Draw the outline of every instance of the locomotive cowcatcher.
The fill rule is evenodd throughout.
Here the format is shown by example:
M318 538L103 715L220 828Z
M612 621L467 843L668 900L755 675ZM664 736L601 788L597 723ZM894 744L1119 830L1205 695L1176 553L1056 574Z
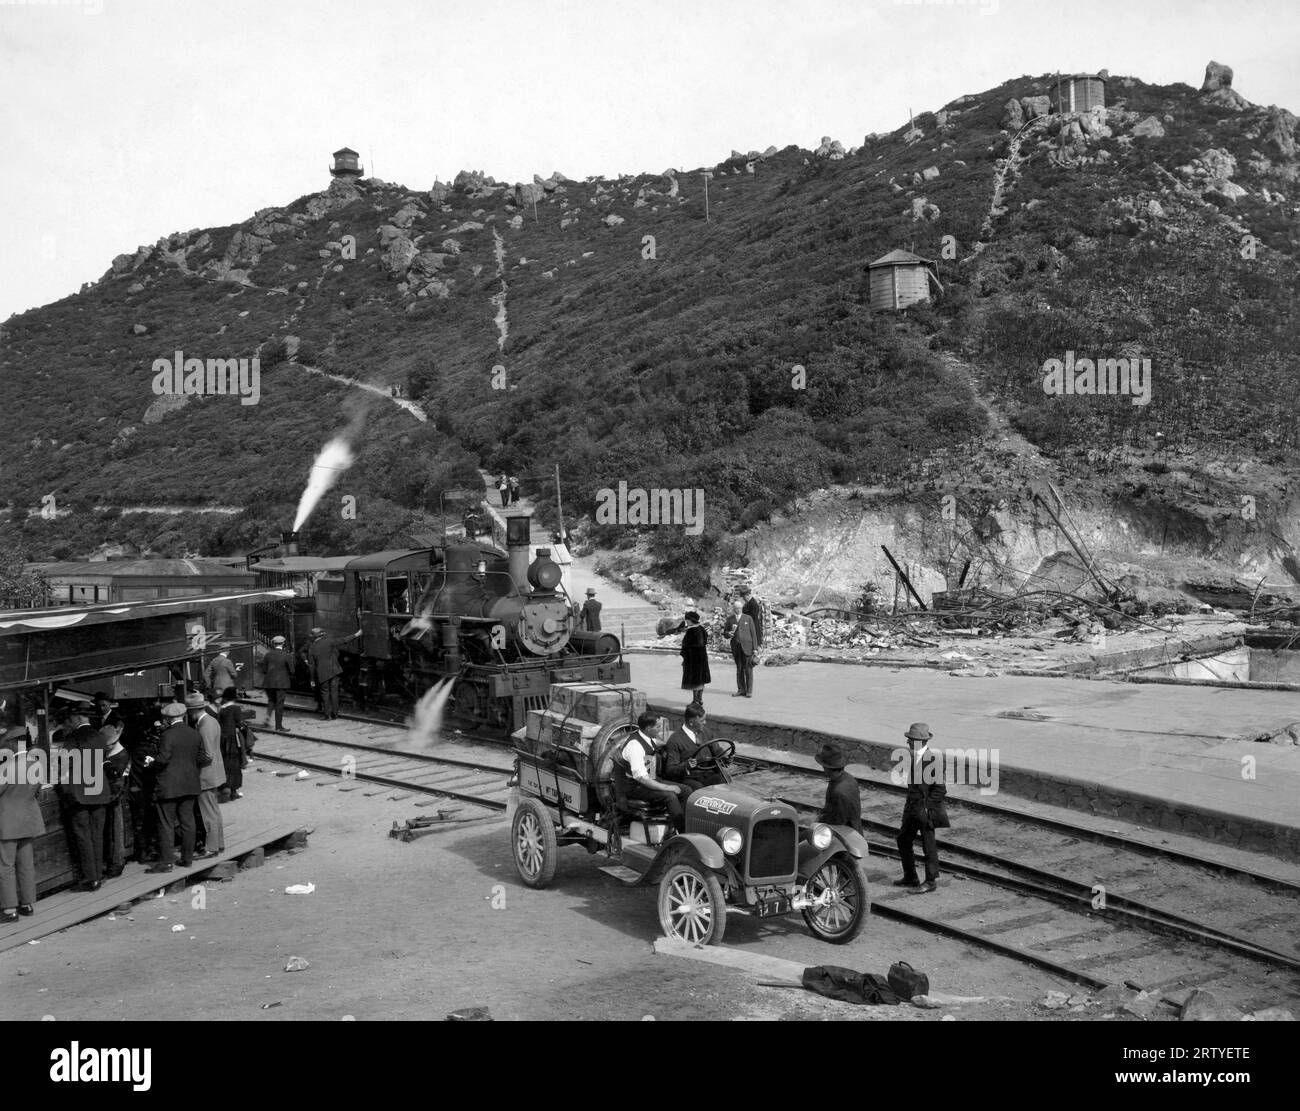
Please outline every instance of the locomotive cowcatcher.
M440 546L379 552L350 559L311 559L297 555L294 534L286 534L279 558L262 558L251 564L262 583L293 587L300 596L291 602L259 606L255 631L264 645L275 635L286 636L288 652L301 658L316 626L332 637L346 637L360 630L360 640L339 645L345 688L363 705L393 695L412 702L442 679L455 679L450 710L465 722L505 732L523 726L527 710L545 708L551 683L576 681L627 682L631 675L617 635L577 630L573 603L561 587L561 570L543 547L530 562L530 513L507 517L507 552L479 539L448 542Z
M776 799L760 799L733 784L729 769L736 746L725 738L707 742L700 765L722 772L726 784L698 789L685 799L685 831L676 835L662 804L619 796L613 758L636 730L635 720L646 708L645 694L630 687L593 684L558 684L546 711L530 711L527 726L515 733L516 759L509 810L512 854L519 877L529 887L544 888L554 879L558 847L579 844L592 854L604 852L612 864L601 869L632 885L658 883L658 919L666 936L702 945L722 941L728 912L766 918L799 911L812 934L834 944L848 943L860 933L869 913L865 840L852 828L800 821L793 807Z

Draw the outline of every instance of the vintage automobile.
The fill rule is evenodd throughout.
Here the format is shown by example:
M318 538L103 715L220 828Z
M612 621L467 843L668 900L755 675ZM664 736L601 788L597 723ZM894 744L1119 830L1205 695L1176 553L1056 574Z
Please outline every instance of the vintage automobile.
M723 939L728 913L768 918L799 911L813 935L839 945L858 936L869 914L865 840L851 828L801 821L793 807L779 800L759 798L730 781L734 742L717 738L701 749L700 767L721 772L727 783L697 790L684 799L685 830L676 834L662 804L618 797L612 759L636 730L634 720L645 708L645 695L629 687L578 683L553 685L548 709L531 711L525 728L515 732L516 758L510 805L511 846L517 873L527 886L542 888L554 880L558 848L576 844L611 860L602 870L631 885L658 884L658 918L666 936L700 944L715 944Z

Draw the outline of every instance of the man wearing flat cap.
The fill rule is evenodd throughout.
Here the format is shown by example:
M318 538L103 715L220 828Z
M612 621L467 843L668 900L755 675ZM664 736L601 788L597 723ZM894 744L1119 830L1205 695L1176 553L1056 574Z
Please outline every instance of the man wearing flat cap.
M914 889L917 894L937 891L939 868L935 828L948 828L950 824L946 809L946 787L944 783L942 762L938 754L930 749L931 731L925 723L913 723L905 734L910 750L908 784L898 842L904 877L894 882L895 886ZM926 881L922 884L917 875L913 842L919 832L921 836L925 859Z
M158 756L144 758L158 770L155 792L159 833L160 857L158 863L146 869L150 874L173 871L175 859L175 835L178 824L181 832L181 865L187 868L192 864L195 845L195 805L201 790L200 770L211 762L205 751L199 733L185 722L186 705L175 701L161 708L166 725L160 738Z
M817 820L828 825L849 826L862 836L860 788L857 781L846 769L848 758L843 746L836 742L827 742L815 755L815 759L825 770L828 778L825 805Z
M285 649L286 637L277 635L272 640L272 646L263 659L263 689L267 699L267 724L270 725L273 716L275 730L283 731L283 715L286 695L291 683L292 660Z

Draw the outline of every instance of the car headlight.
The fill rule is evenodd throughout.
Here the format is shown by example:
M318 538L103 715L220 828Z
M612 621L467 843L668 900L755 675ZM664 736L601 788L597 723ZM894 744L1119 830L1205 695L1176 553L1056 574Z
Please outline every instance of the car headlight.
M817 824L812 827L810 838L812 844L818 850L824 850L830 846L832 839L832 832L828 826L821 824Z
M739 854L743 846L743 839L740 831L732 827L723 827L717 831L717 838L726 855L733 856Z

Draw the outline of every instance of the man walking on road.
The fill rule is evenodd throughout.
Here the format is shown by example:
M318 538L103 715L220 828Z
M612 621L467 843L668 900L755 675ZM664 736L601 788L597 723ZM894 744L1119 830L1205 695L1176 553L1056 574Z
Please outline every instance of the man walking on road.
M902 822L897 842L904 874L902 879L894 881L895 886L914 889L917 894L936 891L939 878L939 867L935 828L948 828L950 824L946 809L946 787L943 780L943 766L939 755L929 749L928 742L933 736L925 723L913 723L905 735L909 746L909 775ZM917 875L913 842L919 832L921 836L925 860L926 880L922 885Z
M589 586L586 590L586 599L581 608L579 625L582 630L597 632L601 631L600 613L602 608L602 603L596 600L596 589Z
M338 692L342 670L338 655L338 649L343 644L362 636L360 629L347 637L327 637L323 628L316 627L311 630L313 642L310 648L310 655L313 678L320 692L325 720L332 720L338 718Z
M274 636L272 640L272 647L263 660L263 682L262 686L267 698L267 724L274 718L274 728L278 731L284 730L282 721L286 694L290 686L292 660L285 650L286 638L282 636Z

